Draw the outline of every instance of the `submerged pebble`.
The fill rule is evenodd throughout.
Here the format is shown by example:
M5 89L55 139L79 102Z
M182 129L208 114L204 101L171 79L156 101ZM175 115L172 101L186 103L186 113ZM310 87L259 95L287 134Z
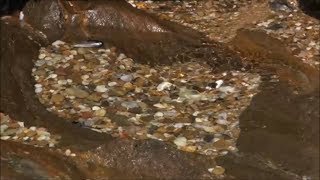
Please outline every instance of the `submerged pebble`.
M138 63L124 54L119 52L115 48L105 49L77 48L67 43L62 43L58 41L54 47L41 48L39 54L46 54L47 60L36 59L32 74L36 80L35 90L39 99L49 110L63 118L72 119L95 131L108 133L115 137L139 139L151 138L170 143L183 151L202 154L215 157L224 155L231 151L236 151L236 141L240 133L238 118L241 113L250 103L252 97L257 93L261 77L257 74L234 71L219 73L212 72L210 65L204 62L192 61L183 63L179 62L175 63L170 66L152 66ZM37 135L37 127L31 127L27 133L29 135L21 139L26 142L33 138L40 141L48 141L48 134ZM1 131L14 135L16 130L8 131L9 127L1 126ZM48 146L53 147L55 142L47 142ZM9 135L1 137L11 139L15 136ZM215 174L221 174L222 169L217 169ZM72 152L67 152L68 156L72 156Z

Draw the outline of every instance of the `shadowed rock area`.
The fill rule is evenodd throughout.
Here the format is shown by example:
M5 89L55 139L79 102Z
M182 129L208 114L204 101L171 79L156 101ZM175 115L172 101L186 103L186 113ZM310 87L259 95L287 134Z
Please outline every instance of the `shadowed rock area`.
M134 9L123 1L70 1L72 6L65 1L54 1L45 0L38 2L31 1L25 8L26 22L31 26L12 20L1 20L1 100L1 111L30 126L39 126L47 128L50 132L60 134L62 138L59 145L61 149L69 148L77 154L76 158L71 159L46 149L41 149L9 142L1 141L1 178L20 179L31 177L69 177L73 179L99 178L124 179L128 178L139 179L205 179L209 177L207 169L215 165L208 157L179 151L167 144L153 140L138 141L114 139L110 136L79 127L68 122L47 111L45 107L39 102L34 92L34 81L31 75L33 64L32 59L37 57L40 46L45 46L57 39L63 39L73 41L87 39L100 39L117 47L139 62L154 64L170 63L176 61L186 61L192 58L208 61L214 69L221 71L229 69L238 69L243 67L239 57L222 45L214 42L207 42L201 34L179 25L158 19L141 11ZM304 176L312 177L317 180L319 169L319 95L317 71L309 74L307 70L299 70L300 66L293 66L285 61L286 67L273 61L264 67L252 66L254 71L259 71L267 80L269 73L288 71L292 74L301 73L310 80L289 88L287 82L293 78L283 76L283 81L279 83L264 83L259 94L254 98L251 104L241 117L240 121L241 133L238 143L240 153L226 156L219 160L227 169L227 179L298 179ZM249 50L260 57L262 53L261 46L257 46L253 49ZM291 90L306 84L308 88L297 88L302 95L297 95ZM287 59L287 55L280 56L280 61ZM264 59L276 59L271 54ZM260 37L249 32L249 36ZM43 162L50 162L44 166Z

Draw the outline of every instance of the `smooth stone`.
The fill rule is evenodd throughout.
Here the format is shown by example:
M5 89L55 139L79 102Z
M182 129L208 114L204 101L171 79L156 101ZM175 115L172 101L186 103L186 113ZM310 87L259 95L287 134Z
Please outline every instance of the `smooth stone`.
M100 110L102 108L98 106L93 106L92 109L94 111Z
M162 112L156 112L154 115L154 117L163 117L164 115L164 113Z
M179 147L183 147L187 145L187 139L184 137L178 137L174 140L174 144L175 144Z
M52 45L57 47L61 45L64 45L66 43L60 40L57 40L53 42Z
M120 77L121 80L125 82L130 82L134 79L133 78L132 74L127 74L129 75L124 75Z
M39 54L38 58L40 59L44 59L46 56L46 54Z
M94 113L95 116L102 117L106 115L106 110L104 109L98 109L100 110L96 110Z
M65 152L66 157L67 156L70 156L71 154L71 150L69 149L68 148Z
M1 140L6 140L10 139L10 136L1 136Z
M127 102L122 102L121 105L122 106L126 108L127 109L139 108L140 107L138 103L134 101L131 101Z
M164 82L160 83L157 87L157 91L162 91L167 89L171 89L170 88L173 84L169 82Z
M109 81L108 86L112 87L118 84L116 83L118 82L110 82Z
M235 92L235 88L230 86L222 86L218 88L219 91L225 93L229 94L230 93L234 93Z
M87 54L85 53L87 52L85 48L78 48L77 53L81 55Z
M35 91L35 93L40 93L44 90L41 88L36 88Z
M220 88L224 81L222 80L218 80L214 83L216 83L216 87L214 88Z
M56 104L60 104L65 98L63 95L59 94L54 94L53 96L52 94L51 101Z
M215 168L214 166L212 173L216 175L220 175L224 174L225 170L224 168L220 166L216 166Z
M90 95L87 97L87 99L95 102L99 102L100 101L102 97L96 93L94 93Z
M109 96L121 96L119 97L126 95L128 92L129 91L123 88L113 88L111 89L110 89L109 93L108 91Z
M75 87L70 88L66 89L66 90L65 92L70 95L73 96L80 98L85 98L89 96L89 93L85 91Z
M104 93L105 92L109 90L104 86L106 85L98 85L97 87L96 85L95 91L98 92Z
M183 151L190 152L195 152L197 150L197 146L186 146L182 148Z
M125 89L129 91L134 90L134 87L132 83L128 82L126 82L123 86Z

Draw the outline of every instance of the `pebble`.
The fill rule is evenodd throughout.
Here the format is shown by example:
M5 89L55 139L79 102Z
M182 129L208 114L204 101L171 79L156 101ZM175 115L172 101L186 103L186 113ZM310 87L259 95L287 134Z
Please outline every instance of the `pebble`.
M133 76L130 74L128 75L124 75L120 77L121 80L127 82L131 82L133 80Z
M170 88L173 84L169 82L164 82L160 83L157 87L157 91L162 91L167 89L171 89Z
M96 85L95 91L98 92L99 92L103 93L108 91L108 89L104 86L106 85L98 85L97 87Z
M65 99L63 95L58 94L54 94L53 96L52 94L51 100L53 103L58 104L60 103Z
M178 147L183 147L187 145L187 139L184 137L179 137L175 139L174 142Z
M223 80L218 80L214 83L216 83L216 87L214 88L220 88L223 83Z
M109 81L108 86L112 87L118 84L116 83L118 82L110 82Z
M223 175L225 173L225 169L224 168L220 166L216 166L215 168L214 166L212 173L214 173L216 175Z
M106 115L106 110L104 109L98 109L100 110L96 110L94 113L95 116L102 117Z
M70 156L71 154L71 150L69 149L68 148L65 152L66 157L67 156Z
M61 45L64 45L66 43L60 40L57 40L53 42L52 45L57 47Z
M37 57L40 59L44 59L46 56L46 54L41 54Z

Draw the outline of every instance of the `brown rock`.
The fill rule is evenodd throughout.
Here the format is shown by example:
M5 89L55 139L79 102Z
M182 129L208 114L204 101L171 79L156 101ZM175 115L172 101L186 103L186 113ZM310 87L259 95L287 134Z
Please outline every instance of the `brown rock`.
M93 117L93 113L89 111L84 111L86 112L81 112L81 118L86 119L92 118Z
M92 94L88 96L88 100L95 101L95 102L99 102L100 101L102 97L97 93L92 93Z
M218 149L216 150L221 150L228 149L228 147L232 144L230 142L222 139L219 140L213 143L214 148Z
M55 72L58 76L59 75L64 76L68 74L69 73L67 73L65 68L60 67L56 69Z
M52 94L51 101L55 104L60 104L65 98L63 95L59 94L54 94L53 96Z

